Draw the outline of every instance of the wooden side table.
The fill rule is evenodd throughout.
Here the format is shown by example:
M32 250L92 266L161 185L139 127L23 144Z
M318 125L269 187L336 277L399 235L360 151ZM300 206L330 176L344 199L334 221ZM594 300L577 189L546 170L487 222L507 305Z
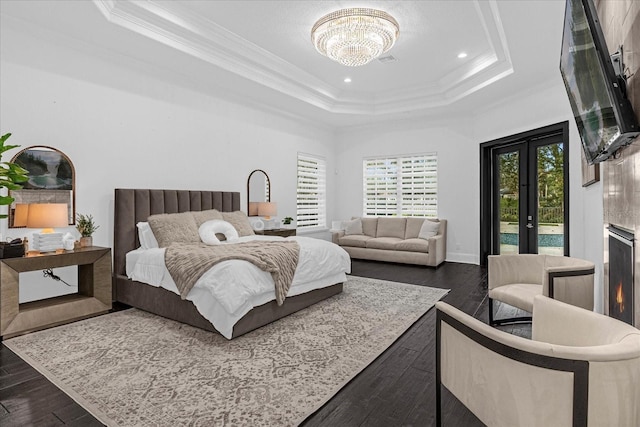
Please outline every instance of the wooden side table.
M292 236L296 236L296 230L295 228L291 229L279 228L281 229L275 229L265 230L255 231L255 234L262 235L276 236L287 237Z
M54 252L0 260L0 337L8 338L25 333L58 325L108 312L112 306L112 290L111 249L93 246L60 253ZM78 293L19 304L19 273L74 265L78 265Z

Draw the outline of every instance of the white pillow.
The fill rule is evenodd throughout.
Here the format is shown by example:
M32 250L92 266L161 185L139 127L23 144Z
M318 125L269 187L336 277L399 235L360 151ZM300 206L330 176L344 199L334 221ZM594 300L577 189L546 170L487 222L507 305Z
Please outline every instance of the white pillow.
M205 222L200 226L198 231L201 239L206 245L216 245L221 243L219 239L217 238L216 233L222 233L226 238L227 242L231 243L239 238L238 233L234 226L228 222L223 220L210 220Z
M419 233L418 238L428 240L428 239L437 235L441 223L425 219Z
M159 247L157 240L148 222L138 222L137 224L138 232L138 236L140 243L142 249L150 249Z
M345 231L345 235L362 235L363 233L362 222L360 218L356 218L356 219L349 221L347 221L343 222L342 227L343 225Z

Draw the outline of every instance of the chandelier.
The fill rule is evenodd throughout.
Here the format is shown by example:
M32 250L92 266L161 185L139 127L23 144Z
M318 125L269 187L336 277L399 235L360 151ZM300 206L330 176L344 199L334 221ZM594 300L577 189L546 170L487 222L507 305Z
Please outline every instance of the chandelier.
M399 26L396 20L384 11L366 8L350 8L336 11L322 17L314 25L311 32L311 39L318 52L346 66L362 66L389 50L394 44L399 34Z

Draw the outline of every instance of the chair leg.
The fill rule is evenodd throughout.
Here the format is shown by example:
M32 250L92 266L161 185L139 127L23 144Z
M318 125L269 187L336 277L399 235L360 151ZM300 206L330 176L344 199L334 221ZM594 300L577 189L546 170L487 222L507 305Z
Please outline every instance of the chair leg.
M494 314L493 299L489 297L489 326L498 326L506 324L519 323L528 323L532 322L532 316L526 316L509 318L499 319L495 319Z
M488 299L489 305L489 324L490 326L494 326L494 316L493 299L489 297Z

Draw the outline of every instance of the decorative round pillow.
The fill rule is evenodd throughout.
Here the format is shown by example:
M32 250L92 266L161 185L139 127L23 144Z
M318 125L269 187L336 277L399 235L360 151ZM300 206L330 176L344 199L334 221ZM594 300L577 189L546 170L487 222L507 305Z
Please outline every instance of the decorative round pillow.
M200 226L198 231L202 242L208 245L216 245L221 243L216 234L223 234L228 242L236 241L239 238L237 230L229 222L222 220L210 220L205 222Z
M259 218L254 218L256 219L250 219L250 220L253 230L258 231L260 231L264 230L265 226L264 222Z

